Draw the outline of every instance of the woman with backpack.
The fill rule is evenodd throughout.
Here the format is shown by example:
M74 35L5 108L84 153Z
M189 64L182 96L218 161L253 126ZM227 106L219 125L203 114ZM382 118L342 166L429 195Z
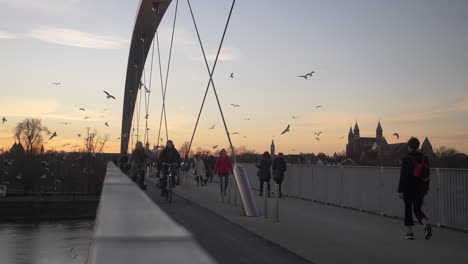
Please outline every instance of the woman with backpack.
M414 224L413 217L413 211L419 222L424 225L425 240L429 240L432 236L432 229L426 216L421 209L424 197L427 195L429 188L429 166L428 159L420 152L418 150L420 143L418 139L412 137L408 142L408 155L404 158L402 162L400 178L398 188L399 198L404 200L405 210L405 216L404 223L407 228L407 233L404 237L409 240L413 240L414 238L413 228Z

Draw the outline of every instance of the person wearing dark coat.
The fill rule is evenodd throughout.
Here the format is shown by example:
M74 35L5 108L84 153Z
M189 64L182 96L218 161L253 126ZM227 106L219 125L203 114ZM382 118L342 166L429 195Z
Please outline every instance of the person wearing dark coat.
M273 177L274 181L278 184L279 188L278 193L279 191L279 197L282 197L281 185L284 178L285 171L287 170L287 165L285 161L283 153L280 152L276 158L274 159L272 169L273 167Z
M263 187L265 181L267 183L268 193L268 197L270 197L270 187L271 171L270 171L272 164L271 157L268 151L263 153L262 158L256 166L259 169L258 174L259 179L260 183L260 187L259 196L263 196Z
M166 180L169 173L169 166L163 164L176 164L175 166L171 166L171 170L173 189L175 186L175 178L177 171L180 166L181 160L180 154L174 146L173 142L170 140L168 140L165 148L161 152L159 156L158 167L159 170L162 171L161 188L161 196L164 196L166 192L167 184Z
M420 152L418 150L420 143L417 138L411 138L408 142L408 155L403 158L402 163L398 187L398 191L400 199L403 199L405 207L405 216L404 223L407 229L406 239L413 240L414 238L413 228L414 224L413 217L413 212L419 222L424 225L425 239L427 240L432 237L432 229L426 216L421 209L424 197L428 194L429 186L429 165L427 157Z

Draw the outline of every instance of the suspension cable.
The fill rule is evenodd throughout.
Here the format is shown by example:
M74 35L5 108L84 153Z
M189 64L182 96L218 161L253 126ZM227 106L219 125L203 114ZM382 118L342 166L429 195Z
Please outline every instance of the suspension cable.
M156 42L158 53L159 69L160 75L161 93L162 99L164 96L164 88L162 70L162 66L161 61L160 50L158 33L157 30L155 34L156 36ZM162 104L162 108L159 126L158 136L157 140L158 144L157 143L158 147L160 143L160 137L162 122L163 115L164 115L164 119L166 119L165 105L163 100ZM167 127L166 130L167 132Z
M169 140L167 122L166 114L165 101L167 90L167 88L169 73L171 62L173 46L174 35L175 31L175 27L177 18L178 8L178 4L179 0L176 0L176 3L174 17L172 29L171 40L170 44L168 62L166 70L166 74L165 79L164 88L162 92L162 105L160 122L160 126L158 134L158 143L159 141L161 128L163 112L164 112L164 116L166 133L166 141ZM159 53L159 40L158 42L158 55Z
M155 42L153 37L152 50L151 63L150 70L149 83L148 90L148 94L147 98L145 118L146 120L145 129L146 135L145 139L146 143L149 143L148 121L149 117L150 98L152 86L152 76L154 57L154 48ZM155 21L157 17L156 16L156 11L155 14Z
M211 84L215 95L220 113L228 139L232 153L233 158L235 163L237 163L237 156L234 149L228 128L225 119L220 102L214 83L212 77L217 64L217 63L222 46L224 42L225 35L229 24L232 13L236 0L233 0L231 7L222 36L213 66L211 70L210 69L205 51L202 42L197 25L190 2L190 0L187 0L192 19L195 27L198 39L202 52L204 59L210 78L208 82L207 86L200 110L198 115L196 123L189 146L186 154L188 155L193 142L194 137L199 121L210 85Z

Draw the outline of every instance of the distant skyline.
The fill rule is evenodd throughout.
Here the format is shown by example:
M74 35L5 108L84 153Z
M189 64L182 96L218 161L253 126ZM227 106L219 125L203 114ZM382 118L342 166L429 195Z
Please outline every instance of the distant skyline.
M232 136L235 146L243 146L261 152L268 150L273 138L278 152L290 153L308 152L333 154L344 150L350 126L358 122L362 136L375 136L376 123L381 122L388 143L403 142L413 136L423 140L427 136L435 149L441 146L453 147L464 153L468 152L468 1L417 0L413 1L298 1L253 1L237 0L214 78L231 133L237 131L241 134ZM45 146L61 150L62 144L81 145L84 141L75 134L85 134L87 126L111 137L105 152L118 152L126 68L131 34L138 5L138 0L117 2L109 0L0 0L0 119L4 116L9 120L0 126L0 148L9 148L13 142L13 127L26 117L40 118L43 124L59 135ZM166 102L170 138L179 146L190 139L208 78L186 2L180 0L173 55ZM205 0L192 2L206 50L212 63L231 1ZM194 150L199 146L208 149L215 145L229 146L213 95L210 91L194 142ZM149 120L151 146L156 143L161 105L159 70L155 60ZM175 1L173 0L159 28L164 73L166 66ZM107 100L102 90L109 91L117 100ZM311 72L316 72L307 80L296 76ZM291 132L279 135L289 123ZM313 133L323 131L318 142ZM396 132L400 133L400 141L391 135ZM147 80L150 65L148 60L146 67ZM316 104L325 106L315 110ZM68 152L74 148L62 148Z

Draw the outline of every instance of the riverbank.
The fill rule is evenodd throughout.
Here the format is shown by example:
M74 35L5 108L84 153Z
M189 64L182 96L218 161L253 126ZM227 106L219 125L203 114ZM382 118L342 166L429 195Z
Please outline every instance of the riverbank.
M94 220L99 202L99 196L14 196L0 199L0 221L25 220L56 220L79 219L85 219Z

